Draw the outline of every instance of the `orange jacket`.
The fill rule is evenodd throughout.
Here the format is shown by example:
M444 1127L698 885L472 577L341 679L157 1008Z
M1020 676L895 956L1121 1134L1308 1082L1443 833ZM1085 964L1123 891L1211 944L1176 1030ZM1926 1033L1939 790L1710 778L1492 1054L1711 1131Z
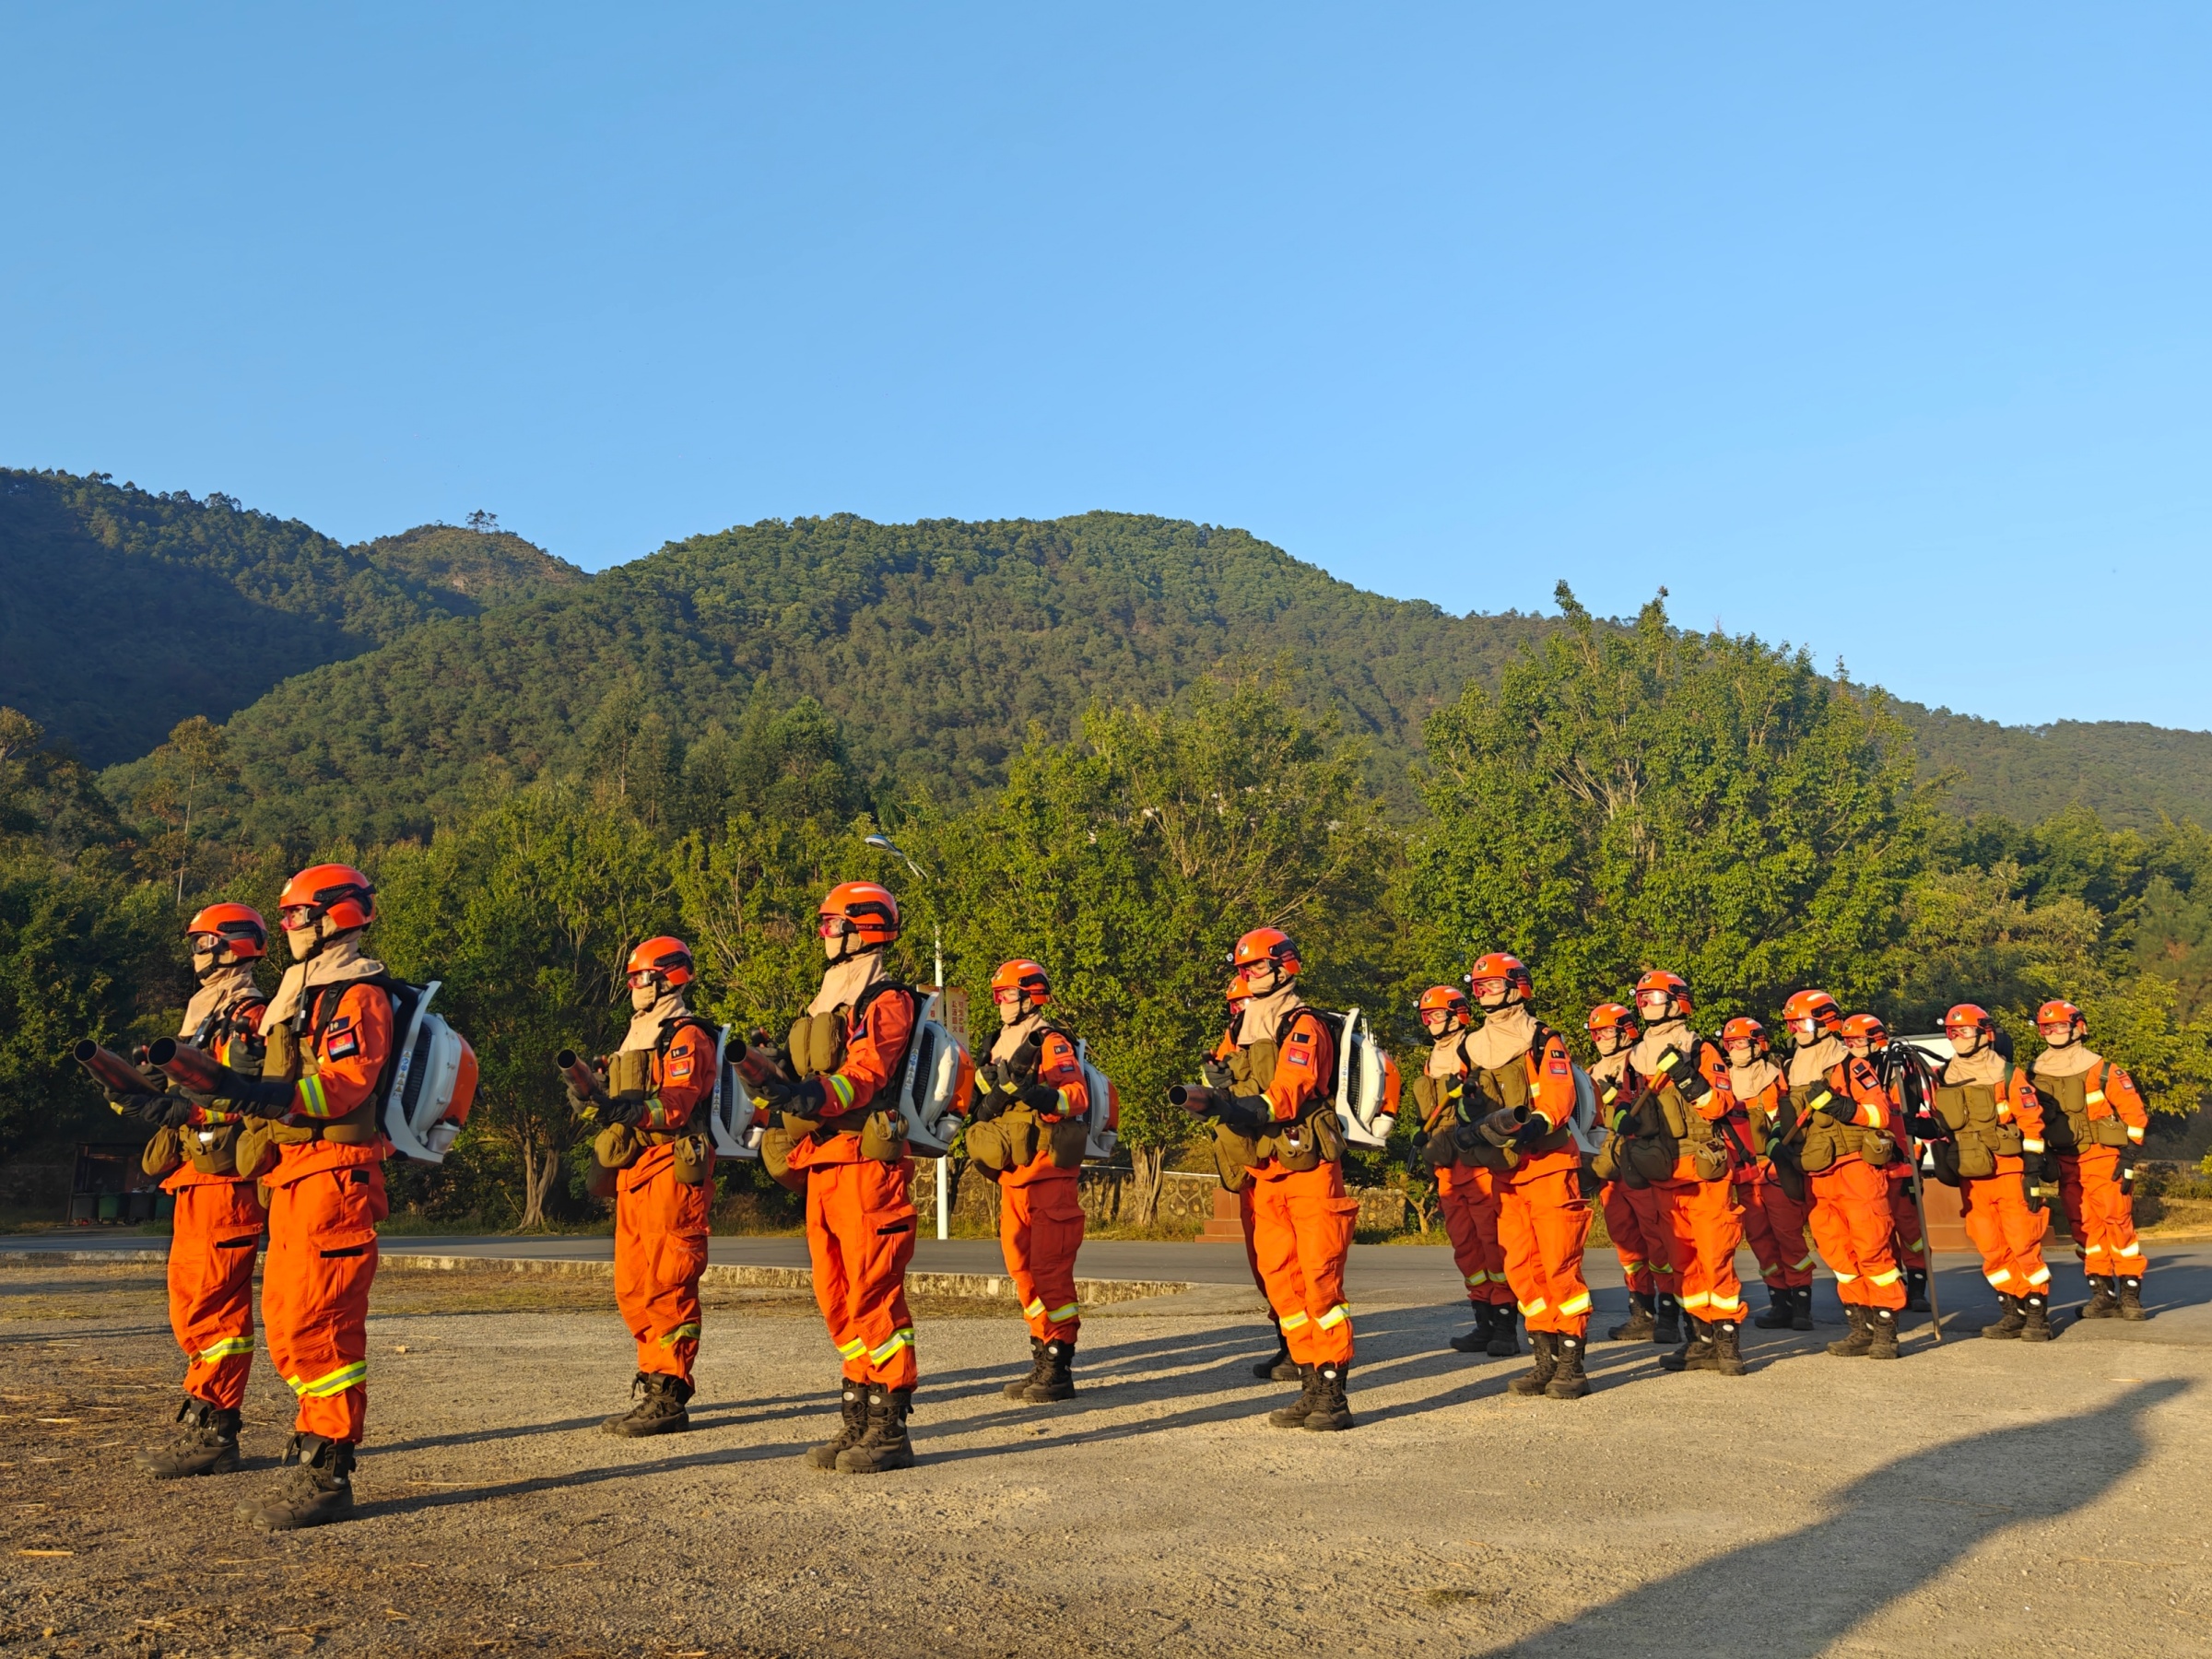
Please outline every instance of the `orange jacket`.
M1735 1112L1736 1103L1730 1079L1730 1070L1724 1052L1713 1040L1692 1034L1694 1045L1689 1057L1698 1073L1709 1086L1703 1097L1692 1102L1685 1095L1683 1103L1705 1121L1718 1124ZM1694 1154L1685 1148L1678 1156L1671 1180L1681 1182L1700 1181ZM1649 1079L1636 1072L1632 1060L1622 1067L1624 1091L1632 1096L1642 1091ZM1736 1179L1733 1170L1726 1179Z
M257 1074L263 1059L257 1033L268 999L257 989L247 991L195 1030L180 1030L179 1040L213 1055L219 1063L249 1075ZM188 1159L161 1182L164 1190L174 1193L190 1186L229 1184L241 1179L236 1173L207 1174L201 1171ZM240 1121L240 1114L194 1105L187 1121L187 1129L219 1126Z
M2148 1124L2147 1109L2129 1073L2108 1060L2100 1059L2097 1066L2087 1076L2085 1094L2088 1114L2092 1121L2117 1115L2125 1125L2131 1145L2141 1146Z
M394 1048L391 995L378 984L356 982L316 988L309 993L301 1036L302 1075L296 1083L289 1122L325 1123L349 1114L370 1100ZM361 1144L319 1140L282 1147L280 1162L269 1183L287 1183L320 1171L382 1161L390 1151L380 1126L375 1135Z
M914 997L902 990L885 990L868 997L846 1038L842 1061L834 1071L819 1075L825 1096L824 1130L802 1139L789 1157L789 1166L795 1169L862 1162L858 1117L896 1088L916 1023Z
M684 1018L665 1045L653 1055L650 1071L652 1092L636 1127L641 1133L682 1135L689 1130L694 1113L712 1098L717 1034L692 1018ZM618 1184L624 1192L641 1187L677 1159L674 1144L651 1145L619 1174Z
M1036 1069L1030 1083L1056 1090L1059 1098L1055 1108L1037 1113L1048 1124L1088 1116L1091 1102L1074 1041L1058 1030L1048 1030L1041 1034ZM1008 1171L1001 1180L1001 1186L1027 1186L1038 1181L1053 1179L1077 1180L1080 1171L1075 1168L1062 1168L1052 1161L1050 1145L1041 1145L1033 1159L1020 1169Z
M1545 1135L1569 1124L1577 1103L1571 1060L1561 1034L1543 1027L1543 1039L1523 1056L1530 1090L1531 1116L1542 1118ZM1518 1164L1504 1178L1510 1185L1535 1182L1564 1170L1579 1169L1583 1158L1579 1147L1571 1138L1565 1147L1544 1152L1524 1152Z
M1293 1012L1279 1034L1276 1070L1265 1091L1271 1115L1276 1122L1291 1122L1300 1117L1312 1103L1333 1096L1336 1065L1335 1041L1327 1027L1312 1008L1301 1006Z
M2045 1152L2045 1124L2041 1099L2026 1068L2009 1065L2004 1084L1995 1091L1999 1123L2013 1122L2021 1133L2024 1155L2040 1158ZM2024 1173L2025 1157L1999 1155L1996 1159L1998 1174Z

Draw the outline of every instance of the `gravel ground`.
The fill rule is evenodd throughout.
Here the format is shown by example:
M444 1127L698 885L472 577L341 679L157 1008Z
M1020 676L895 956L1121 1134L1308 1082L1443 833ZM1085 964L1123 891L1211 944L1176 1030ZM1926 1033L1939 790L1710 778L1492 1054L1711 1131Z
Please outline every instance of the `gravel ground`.
M371 1418L353 1524L272 1538L238 1522L231 1506L272 1482L291 1406L263 1359L248 1406L248 1472L171 1486L146 1481L130 1453L165 1433L178 1371L155 1268L60 1266L0 1268L0 1653L135 1655L241 1653L748 1654L1370 1653L2145 1654L2212 1653L2212 1527L2202 1497L2212 1486L2212 1308L2168 1308L2150 1324L2078 1326L2047 1347L1912 1335L1900 1365L1829 1359L1815 1336L1758 1335L1750 1378L1665 1375L1651 1346L1594 1347L1595 1394L1582 1403L1515 1400L1502 1390L1525 1361L1469 1360L1443 1349L1456 1310L1373 1302L1361 1306L1351 1434L1271 1431L1262 1415L1288 1391L1249 1379L1263 1331L1252 1294L1221 1286L1106 1310L1086 1325L1076 1402L1012 1407L996 1387L1027 1362L1024 1333L999 1303L922 1303L916 1470L873 1479L810 1472L796 1454L833 1430L834 1357L806 1298L767 1290L712 1294L691 1434L637 1443L602 1436L598 1418L626 1405L631 1360L603 1282L393 1273L380 1280L371 1332Z

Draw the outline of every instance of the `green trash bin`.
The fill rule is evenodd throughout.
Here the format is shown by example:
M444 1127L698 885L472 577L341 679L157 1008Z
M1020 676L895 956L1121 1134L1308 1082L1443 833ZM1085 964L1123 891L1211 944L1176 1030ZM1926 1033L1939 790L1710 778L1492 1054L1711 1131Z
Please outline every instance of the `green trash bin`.
M172 1221L175 1206L175 1194L165 1190L158 1193L154 1200L153 1218L157 1223Z
M124 1195L120 1194L103 1194L99 1196L98 1218L100 1223L117 1222L121 1218L124 1206Z

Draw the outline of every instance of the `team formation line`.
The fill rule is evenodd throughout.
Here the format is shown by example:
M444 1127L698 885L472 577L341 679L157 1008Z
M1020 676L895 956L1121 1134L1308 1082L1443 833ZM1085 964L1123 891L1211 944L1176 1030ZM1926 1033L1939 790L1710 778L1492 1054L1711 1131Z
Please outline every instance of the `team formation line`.
M1610 1337L1666 1345L1665 1369L1743 1375L1738 1245L1749 1241L1770 1295L1757 1327L1809 1331L1815 1253L1834 1276L1850 1326L1830 1355L1895 1360L1900 1312L1930 1307L1924 1177L1953 1185L2003 1314L1984 1336L2048 1341L2050 1276L2041 1247L2056 1198L2089 1280L2084 1317L2142 1320L2143 1254L2131 1220L2130 1160L2148 1121L2130 1075L2090 1050L2082 1011L2061 1000L2037 1011L2042 1051L2022 1068L1982 1006L1951 1007L1939 1039L1891 1040L1880 1020L1806 988L1783 1004L1784 1055L1752 1018L1701 1035L1688 982L1657 971L1586 1018L1596 1060L1586 1071L1533 1012L1530 968L1499 952L1418 1001L1431 1046L1409 1090L1360 1018L1306 1004L1292 938L1265 926L1242 935L1230 956L1222 1040L1169 1099L1205 1121L1277 1340L1254 1374L1300 1386L1267 1420L1282 1430L1348 1430L1355 1329L1343 1279L1358 1207L1341 1172L1347 1147L1384 1145L1410 1092L1414 1154L1430 1169L1475 1322L1455 1350L1534 1359L1515 1395L1582 1399L1591 1300L1582 1263L1596 1202L1628 1280L1632 1312ZM616 1297L637 1351L633 1403L606 1431L641 1437L688 1429L716 1159L757 1159L804 1203L815 1293L841 1363L838 1431L803 1454L814 1469L870 1475L913 1465L908 1418L919 1365L904 1281L916 1242L912 1161L953 1145L1000 1185L1000 1238L1030 1335L1030 1368L1005 1395L1040 1405L1075 1395L1081 1165L1113 1151L1119 1102L1079 1034L1055 1018L1046 968L1018 958L992 977L999 1030L978 1059L938 1020L938 992L897 982L884 961L902 925L896 897L880 884L842 882L818 906L822 982L779 1046L761 1032L738 1042L687 1006L694 962L681 939L649 938L627 960L632 1021L614 1054L559 1054L572 1108L594 1126L593 1193L614 1203ZM186 1361L177 1438L139 1459L157 1478L234 1472L254 1335L253 1263L266 1233L261 1321L271 1359L299 1398L294 1434L275 1488L239 1511L277 1531L347 1519L367 1411L367 1313L390 1157L441 1160L465 1122L477 1080L474 1051L430 1007L437 989L396 979L362 948L376 914L373 884L350 865L321 864L289 880L277 916L294 962L265 998L253 973L268 945L263 917L243 903L212 904L186 926L197 983L179 1031L126 1059L88 1041L76 1051L116 1107L154 1126L143 1164L175 1198L170 1314Z

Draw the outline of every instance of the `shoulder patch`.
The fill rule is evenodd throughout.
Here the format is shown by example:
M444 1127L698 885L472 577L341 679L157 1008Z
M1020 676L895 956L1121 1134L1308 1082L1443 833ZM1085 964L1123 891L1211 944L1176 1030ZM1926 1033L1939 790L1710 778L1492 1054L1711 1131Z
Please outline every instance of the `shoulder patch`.
M666 1076L669 1081L685 1081L690 1077L693 1070L693 1061L691 1055L687 1052L672 1055L665 1068Z
M1554 1075L1562 1076L1571 1076L1571 1064L1565 1056L1555 1052L1550 1057L1547 1069Z
M325 1034L324 1052L327 1058L336 1060L355 1057L359 1052L359 1035L351 1030L329 1032Z

